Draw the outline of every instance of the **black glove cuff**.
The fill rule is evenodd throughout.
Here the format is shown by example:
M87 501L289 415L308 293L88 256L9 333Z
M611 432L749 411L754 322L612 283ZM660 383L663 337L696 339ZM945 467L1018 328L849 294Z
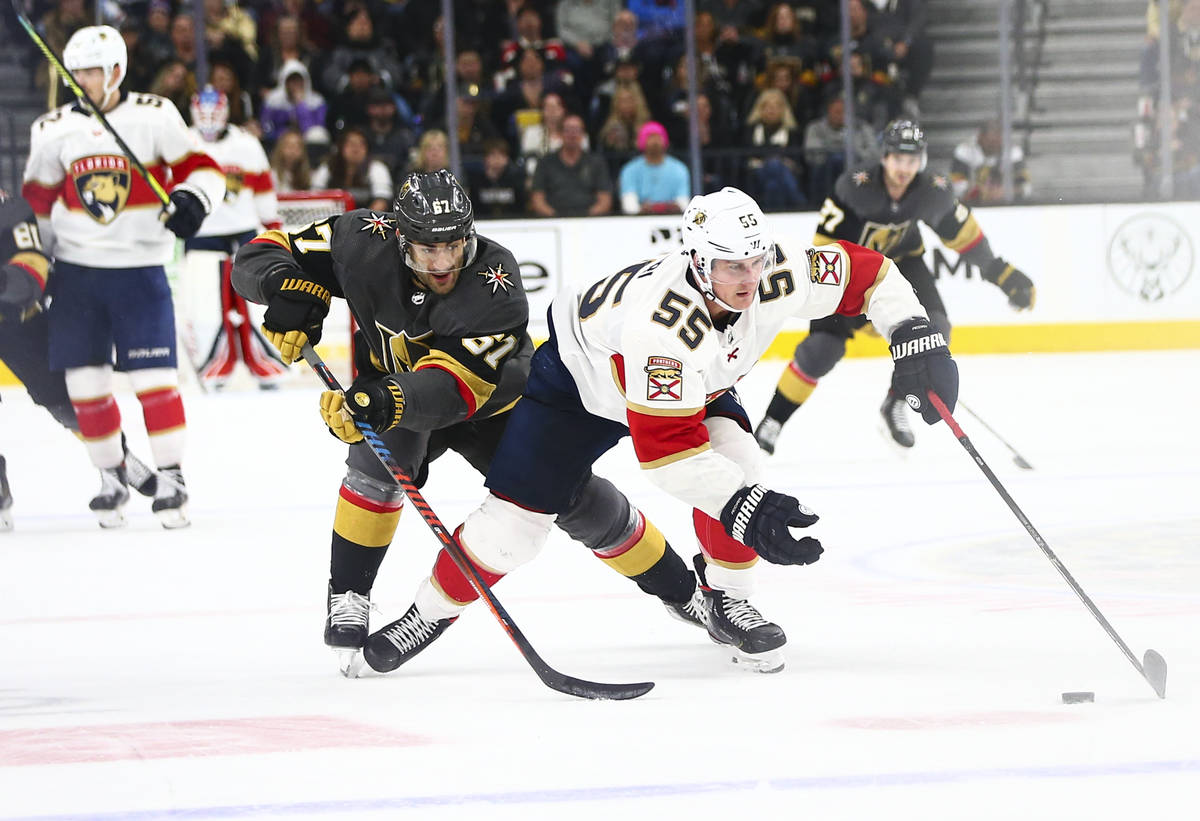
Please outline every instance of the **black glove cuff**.
M1013 266L1000 257L997 257L981 269L981 276L984 280L1002 287L1004 279L1014 270Z
M751 520L767 493L767 488L760 484L756 484L751 486L743 487L731 497L722 510L720 520L723 527L731 537L744 544L748 544L747 529Z
M890 346L891 355L894 362L913 357L926 355L940 349L948 352L948 345L943 334L935 329L928 319L912 319L904 322L893 331Z

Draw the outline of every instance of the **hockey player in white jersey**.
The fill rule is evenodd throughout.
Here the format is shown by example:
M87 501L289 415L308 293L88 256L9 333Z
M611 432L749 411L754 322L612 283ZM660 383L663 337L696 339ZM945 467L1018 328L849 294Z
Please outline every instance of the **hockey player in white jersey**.
M245 299L236 292L231 283L232 260L240 247L262 231L282 227L268 158L256 137L229 121L229 105L225 94L208 86L192 97L190 108L193 130L225 175L226 193L194 236L185 241L183 288L190 298L183 300L201 349L197 370L201 380L218 388L227 384L239 360L262 387L272 387L287 370L270 345L257 330L262 317L252 318Z
M952 408L958 395L957 367L909 285L886 256L846 242L815 248L773 237L758 204L739 190L728 188L692 200L683 217L683 250L632 265L582 290L562 294L551 304L551 338L535 352L525 394L514 410L486 478L491 494L457 531L462 546L485 578L495 580L536 556L558 512L566 509L597 458L628 434L647 478L692 507L701 553L694 558L699 584L676 557L664 554L627 557L645 568L642 587L688 584L694 591L690 612L699 612L711 638L733 650L733 658L758 672L782 669L785 633L750 604L755 564L760 557L774 564L815 563L824 549L816 537L795 537L788 528L812 526L819 518L794 498L761 485L763 458L733 387L758 360L787 319L864 314L891 341L895 364L893 386L932 423L938 418L927 396L931 389ZM375 669L391 669L427 647L476 595L453 564L441 555L405 617L370 636L363 655Z
M163 266L173 255L175 236L191 237L225 192L224 178L169 100L153 95L120 91L128 60L124 41L116 30L104 25L79 29L64 47L63 62L93 105L97 106L134 155L169 192L170 208L165 210L152 188L134 170L116 140L82 104L64 105L33 122L30 149L22 193L34 209L47 251L55 258L54 309L50 312L49 366L65 372L68 392L92 461L104 476L101 491L90 504L104 527L123 524L122 509L130 496L123 466L121 417L112 392L113 367L127 373L139 399L160 479L152 508L166 528L186 526L187 495L181 471L185 418L178 385L173 304Z

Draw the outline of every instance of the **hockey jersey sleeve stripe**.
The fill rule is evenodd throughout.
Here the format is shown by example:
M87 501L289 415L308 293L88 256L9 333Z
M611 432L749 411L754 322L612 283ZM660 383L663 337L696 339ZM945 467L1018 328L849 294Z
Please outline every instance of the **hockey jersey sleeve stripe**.
M54 203L62 194L65 186L63 181L53 185L49 185L35 181L26 181L22 187L22 196L28 201L36 215L44 218L49 216Z
M263 172L245 172L243 176L244 185L256 193L264 193L273 191L273 186L269 171Z
M269 243L277 245L290 252L292 251L290 240L286 232L278 229L270 229L260 234L250 241L250 243Z
M651 470L663 467L706 452L711 450L711 444L705 443L704 445L682 451L651 461L639 461L641 469L646 470Z
M855 316L864 313L870 294L879 280L887 274L887 258L877 252L845 241L839 243L846 256L846 267L848 271L848 281L837 310L840 315Z
M176 184L185 180L194 172L203 171L210 171L220 176L224 181L224 174L216 162L206 153L199 152L187 154L179 160L170 163L171 176Z
M10 264L14 264L29 273L37 283L40 291L44 291L49 273L49 263L47 258L42 254L30 251L17 253L9 260Z
M943 240L946 247L959 253L965 253L980 242L985 237L973 214L962 224L955 237Z
M414 371L432 367L445 371L454 377L460 395L467 405L469 418L488 401L495 389L495 385L486 381L443 351L434 350L416 362L413 368Z
M703 426L704 410L693 411L688 417L661 415L649 415L630 409L627 413L627 419L636 455L643 469L649 469L683 459L710 448L707 429Z
M627 401L626 405L629 412L647 416L666 417L693 417L698 413L702 413L702 410L698 410L694 408L673 408L649 406Z

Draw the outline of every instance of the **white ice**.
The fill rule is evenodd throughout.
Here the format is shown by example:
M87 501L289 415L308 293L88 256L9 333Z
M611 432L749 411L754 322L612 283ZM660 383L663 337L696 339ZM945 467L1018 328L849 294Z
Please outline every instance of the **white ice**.
M343 680L321 639L330 526L343 453L316 416L316 380L277 393L186 394L190 443L185 470L192 494L192 528L165 533L137 497L124 531L100 532L85 505L99 484L80 447L19 391L5 391L0 440L16 499L14 531L0 538L0 817L61 819L424 818L1074 819L1193 818L1200 791L1200 450L1200 351L1147 353L960 357L962 398L1035 466L1028 472L962 408L956 418L1041 534L1136 655L1154 647L1169 663L1167 700L1160 700L1070 589L946 427L917 425L918 447L902 456L875 431L889 368L884 360L845 360L785 429L770 467L771 485L794 494L822 515L823 560L809 568L762 565L758 607L788 631L787 669L774 677L741 672L699 631L668 618L663 608L558 533L538 559L497 586L497 595L544 659L562 672L603 681L655 681L656 689L636 702L588 702L542 686L485 608L476 605L424 654L392 674ZM375 626L400 616L433 559L437 543L409 509L375 588ZM688 511L642 479L625 443L597 465L638 501L686 557L695 552ZM459 458L438 461L425 495L450 527L482 499L481 481ZM766 407L781 362L762 363L740 389L753 419ZM134 448L149 457L136 401L119 397ZM1063 705L1062 691L1094 690L1095 704Z

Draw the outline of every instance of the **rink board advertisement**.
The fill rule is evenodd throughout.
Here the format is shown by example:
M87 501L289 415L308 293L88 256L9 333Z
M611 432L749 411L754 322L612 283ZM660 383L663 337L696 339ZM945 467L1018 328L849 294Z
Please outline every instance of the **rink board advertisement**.
M995 252L1028 274L1036 285L1036 306L1030 313L1011 311L998 288L980 279L978 269L961 261L926 228L926 256L954 326L952 349L959 353L979 353L1200 348L1200 203L1148 204L978 208L976 217ZM514 251L530 299L531 333L540 339L546 334L546 309L558 291L605 277L630 264L680 247L679 217L608 217L571 219L480 221L477 230ZM816 212L768 215L776 234L806 245L815 233ZM327 344L346 348L349 316L338 307L327 318ZM767 355L785 357L806 332L806 323L796 321L782 333ZM879 339L854 340L847 351L851 355L885 355L886 348ZM11 374L0 365L0 384L13 384Z

